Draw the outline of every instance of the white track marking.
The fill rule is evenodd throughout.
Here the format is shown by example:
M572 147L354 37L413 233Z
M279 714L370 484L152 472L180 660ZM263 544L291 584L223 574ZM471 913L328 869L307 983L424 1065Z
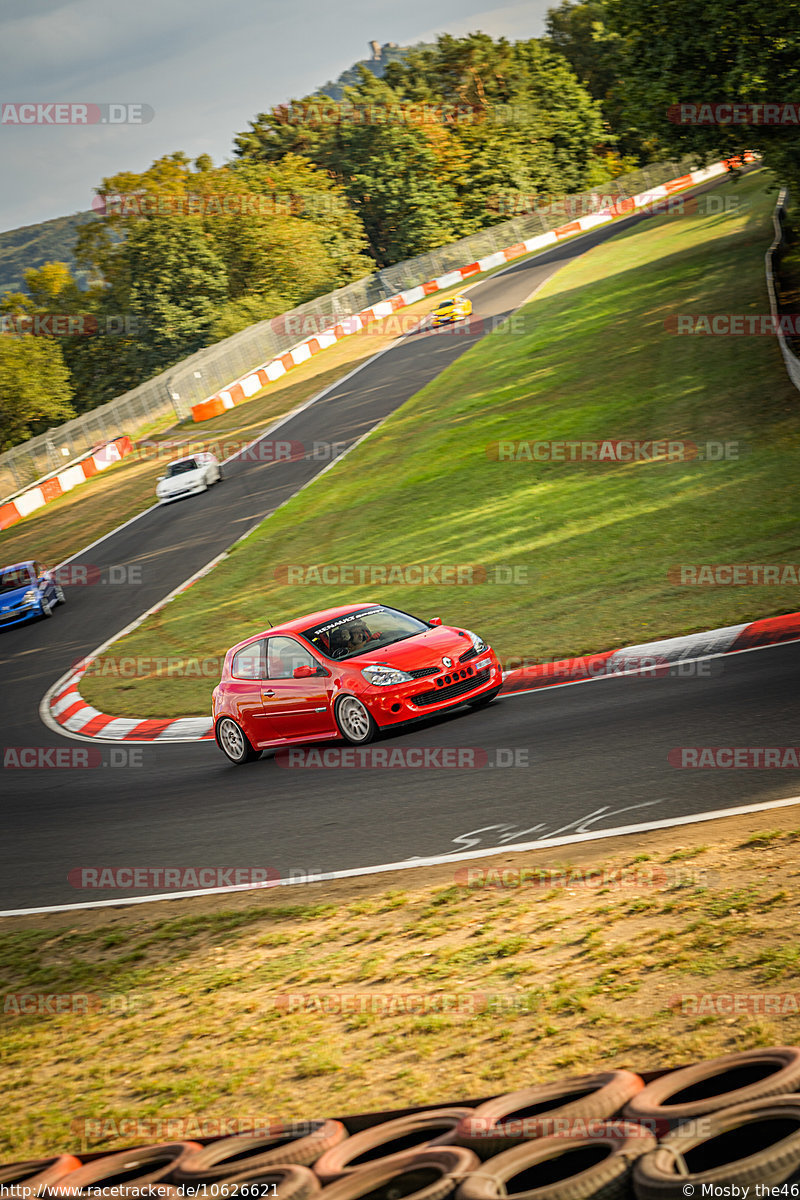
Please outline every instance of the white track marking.
M637 824L567 837L544 839L519 845L508 845L464 853L454 853L415 858L398 862L348 870L318 873L310 880L286 879L253 885L235 885L224 887L100 901L0 911L0 918L109 907L117 907L201 896L229 894L281 886L292 886L377 875L395 871L457 863L502 854L519 853L618 837L793 806L800 804L800 795L784 799Z

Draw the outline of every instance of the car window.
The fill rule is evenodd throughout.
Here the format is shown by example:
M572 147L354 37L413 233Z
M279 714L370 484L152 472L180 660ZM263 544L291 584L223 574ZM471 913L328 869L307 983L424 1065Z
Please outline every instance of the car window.
M264 642L261 640L243 647L235 654L231 666L231 674L234 678L246 680L257 680L264 677L263 660Z
M11 570L4 571L0 577L0 593L10 592L35 582L35 578L31 574L30 568L26 567L18 567Z
M177 462L171 463L168 468L167 473L168 478L172 477L198 469L198 463L193 459L188 459Z
M327 657L339 660L382 649L395 642L423 633L430 628L427 624L403 612L383 606L372 606L338 617L328 622L303 630L304 637Z
M311 653L293 638L282 636L275 636L267 639L267 677L271 679L292 678L294 670L298 667L307 665L316 669L319 665Z

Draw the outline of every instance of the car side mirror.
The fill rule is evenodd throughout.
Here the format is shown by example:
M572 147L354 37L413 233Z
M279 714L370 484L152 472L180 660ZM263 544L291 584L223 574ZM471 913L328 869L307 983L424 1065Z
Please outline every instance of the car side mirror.
M295 668L293 672L293 678L298 679L302 679L314 677L318 674L318 668L305 664L303 664Z
M164 480L166 477L165 475L161 475L157 477L157 482L160 481Z
M429 619L429 624L432 626L441 626L442 622L441 617L436 616Z

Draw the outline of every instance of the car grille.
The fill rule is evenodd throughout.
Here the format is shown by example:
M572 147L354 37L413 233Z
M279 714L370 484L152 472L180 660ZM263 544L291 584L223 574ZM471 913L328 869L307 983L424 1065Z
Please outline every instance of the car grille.
M475 689L488 682L490 677L490 672L489 668L476 673L473 668L468 667L443 677L442 686L430 690L411 697L411 703L418 707L423 707L458 697Z
M459 658L459 662L463 663L477 656L478 651L473 646L463 654Z
M434 675L439 673L444 668L435 666L431 667L412 670L405 672L415 678L415 679Z

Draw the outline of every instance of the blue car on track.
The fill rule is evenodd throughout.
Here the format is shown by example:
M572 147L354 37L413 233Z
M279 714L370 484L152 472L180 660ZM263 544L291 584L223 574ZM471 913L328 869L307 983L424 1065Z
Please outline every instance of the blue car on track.
M40 562L32 560L0 568L0 629L35 618L51 616L55 605L65 603L65 595L53 572Z

